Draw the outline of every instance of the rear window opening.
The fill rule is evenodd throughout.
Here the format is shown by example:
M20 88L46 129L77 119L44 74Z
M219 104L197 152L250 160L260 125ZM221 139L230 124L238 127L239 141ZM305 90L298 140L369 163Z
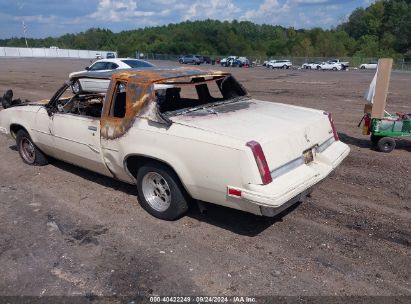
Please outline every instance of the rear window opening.
M248 96L246 90L231 76L217 76L212 77L201 77L185 78L181 79L177 78L166 82L154 84L159 112L168 116L178 115L186 112L222 104L228 102L234 102Z

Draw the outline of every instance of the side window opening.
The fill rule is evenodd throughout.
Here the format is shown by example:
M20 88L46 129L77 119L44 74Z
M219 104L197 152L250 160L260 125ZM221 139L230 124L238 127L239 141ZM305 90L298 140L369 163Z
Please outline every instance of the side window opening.
M91 66L90 71L104 70L108 68L107 67L108 63L106 62L97 62Z
M125 117L126 111L126 92L127 84L124 82L117 82L114 93L112 106L111 108L110 115L114 117L121 118Z
M71 114L83 116L96 118L100 118L103 104L103 101L105 97L105 93L87 93L73 94L71 87L67 87L65 91L63 91L61 96L57 99L55 104L57 112L63 114Z

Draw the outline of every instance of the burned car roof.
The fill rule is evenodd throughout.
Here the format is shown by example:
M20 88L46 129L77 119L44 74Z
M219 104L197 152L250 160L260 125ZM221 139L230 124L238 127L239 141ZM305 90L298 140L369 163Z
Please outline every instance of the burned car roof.
M75 75L69 80L74 80L80 78L86 78L109 79L111 78L127 80L138 83L151 83L160 81L168 79L184 77L202 76L211 75L216 76L221 75L221 76L231 74L224 72L211 70L207 71L199 69L194 69L175 67L169 68L150 68L128 69L120 69L104 72L94 72L86 71Z

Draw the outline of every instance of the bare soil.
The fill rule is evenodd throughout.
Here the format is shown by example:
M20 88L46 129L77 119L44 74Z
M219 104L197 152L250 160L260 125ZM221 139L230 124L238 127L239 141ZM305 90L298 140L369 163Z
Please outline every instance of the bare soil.
M322 109L333 113L341 140L350 145L351 153L334 174L319 185L307 202L298 205L275 218L265 218L209 204L208 214L201 214L194 205L185 217L173 222L161 221L147 214L138 204L134 187L58 161L44 167L32 167L22 163L12 139L0 136L0 295L195 295L346 295L410 295L411 244L411 143L410 139L398 140L396 149L390 154L378 153L357 126L363 111L363 96L373 76L371 71L323 72L299 70L272 70L257 68L229 68L255 98ZM2 59L0 63L0 94L12 87L16 97L32 100L50 98L71 72L83 69L89 62L85 60L44 59ZM391 79L388 111L411 113L411 73L394 72ZM174 63L156 62L161 66Z

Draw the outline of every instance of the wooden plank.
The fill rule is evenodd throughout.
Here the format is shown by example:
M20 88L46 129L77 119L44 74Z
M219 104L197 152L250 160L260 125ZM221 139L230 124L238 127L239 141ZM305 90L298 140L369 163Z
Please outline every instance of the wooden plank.
M364 109L364 113L371 113L372 111L372 104L365 104Z
M386 102L391 73L393 61L393 59L389 58L384 58L379 60L378 65L378 71L376 84L371 115L371 118L383 118L386 105Z

